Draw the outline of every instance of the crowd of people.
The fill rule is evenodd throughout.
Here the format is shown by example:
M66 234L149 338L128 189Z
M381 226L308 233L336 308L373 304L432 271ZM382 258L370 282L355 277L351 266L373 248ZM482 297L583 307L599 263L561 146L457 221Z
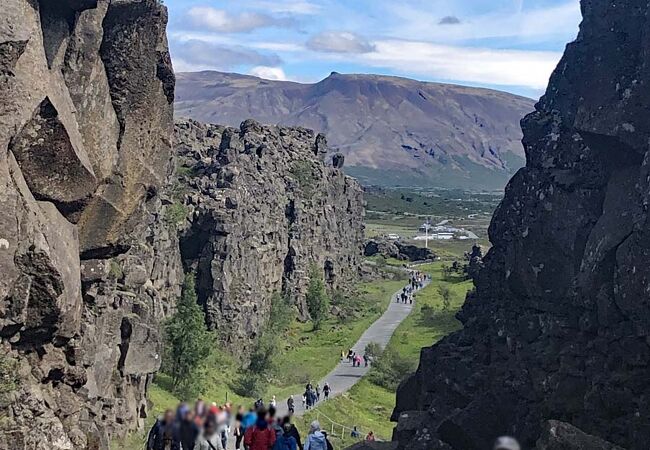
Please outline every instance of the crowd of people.
M420 289L423 288L425 283L430 279L430 275L417 271L413 271L410 276L409 283L402 290L397 296L396 301L399 303L409 304L413 304L415 297L415 292Z
M315 406L317 402L321 400L321 396L322 394L325 400L329 399L330 394L331 390L329 383L325 382L324 386L321 388L320 384L318 384L314 387L309 381L305 387L305 391L302 397L302 404L303 408L307 409L311 409ZM288 409L292 414L295 410L293 396L288 399Z
M235 450L332 450L332 447L317 421L312 422L308 436L303 446L299 431L292 422L292 410L293 402L289 405L289 414L284 417L276 417L276 408L269 402L268 408L259 401L247 411L242 406L238 407L233 420L231 404L220 406L213 404L208 407L202 400L198 400L193 409L183 402L176 411L168 410L156 422L149 432L147 440L147 450L226 450L230 435L235 438Z

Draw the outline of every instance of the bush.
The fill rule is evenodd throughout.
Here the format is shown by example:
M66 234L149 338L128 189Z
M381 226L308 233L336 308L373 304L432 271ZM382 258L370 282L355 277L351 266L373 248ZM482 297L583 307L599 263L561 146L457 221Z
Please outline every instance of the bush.
M201 366L209 355L214 343L214 335L206 329L203 312L198 304L195 289L195 274L186 274L181 297L177 305L177 311L164 325L165 343L165 353L163 363L163 369L172 379L172 385L175 393L189 396L196 388L196 380L201 378Z
M379 344L375 342L371 342L366 345L365 352L365 354L373 360L378 358L382 355L383 351L383 350Z
M372 369L369 373L369 380L373 383L377 385L393 391L397 389L402 380L412 373L415 368L413 364L406 358L400 355L394 350L387 348L381 355L372 362Z
M423 324L428 325L434 325L436 317L436 312L435 308L427 304L423 304L420 310L420 318Z
M185 205L179 202L176 202L168 206L165 210L164 217L165 222L171 229L176 230L185 221L187 217L188 211Z
M310 280L306 297L306 303L313 325L314 330L318 330L326 319L329 311L329 299L326 292L324 283L317 269L314 266L310 272Z
M451 305L451 292L449 288L447 286L443 285L439 285L438 288L438 293L440 296L442 300L443 311L447 311L450 309Z
M243 397L254 398L263 398L268 384L266 380L263 376L248 371L243 373L239 379L234 384L232 387L235 393Z
M286 332L295 318L295 310L292 301L287 297L276 293L272 296L271 303L271 309L268 322L256 342L252 351L248 368L248 371L256 375L265 375L273 370L273 359L278 350L280 339Z

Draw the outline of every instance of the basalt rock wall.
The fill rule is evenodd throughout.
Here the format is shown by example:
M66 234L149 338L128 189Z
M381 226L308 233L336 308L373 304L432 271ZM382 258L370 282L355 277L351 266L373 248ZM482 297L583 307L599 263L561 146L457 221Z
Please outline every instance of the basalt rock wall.
M167 10L154 0L3 0L0 10L0 235L0 380L0 449L62 449L107 448L109 438L137 427L146 415L145 389L153 373L159 369L161 340L157 324L173 306L183 274L175 231L166 229L162 220L166 207L160 193L173 174L172 146L174 78L165 37Z
M542 423L549 418L569 423L586 433L629 449L646 449L650 438L650 225L648 218L650 183L650 115L649 3L645 1L582 0L581 5L584 18L577 40L568 47L535 111L522 121L527 163L508 184L504 200L494 215L489 231L493 245L459 316L465 328L422 352L419 368L399 389L394 418L399 420L395 435L400 448L445 448L468 450L488 448L499 434L519 436L524 448L532 448L542 433ZM582 446L560 448L596 448Z
M330 290L346 289L357 278L362 255L364 204L360 186L340 170L340 156L335 165L328 161L326 139L308 129L264 126L252 121L245 121L239 129L204 124L189 120L176 123L176 149L178 156L178 204L187 218L179 223L181 252L186 269L196 271L199 282L197 286L199 300L204 306L208 323L232 350L237 350L237 355L245 355L267 320L273 294L282 293L293 298L303 318L309 317L304 300L311 268L324 279Z

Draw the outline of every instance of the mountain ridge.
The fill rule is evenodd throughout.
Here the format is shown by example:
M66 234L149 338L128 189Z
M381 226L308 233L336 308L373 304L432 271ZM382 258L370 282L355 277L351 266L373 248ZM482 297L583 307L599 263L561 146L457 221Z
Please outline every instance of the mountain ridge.
M334 73L319 82L311 84L261 79L252 76L211 71L179 73L175 110L177 115L207 122L235 126L249 118L265 123L307 127L326 134L331 147L346 156L346 171L366 184L453 187L465 187L481 189L500 189L525 162L518 121L533 108L534 100L495 90L442 83L424 82L394 76Z

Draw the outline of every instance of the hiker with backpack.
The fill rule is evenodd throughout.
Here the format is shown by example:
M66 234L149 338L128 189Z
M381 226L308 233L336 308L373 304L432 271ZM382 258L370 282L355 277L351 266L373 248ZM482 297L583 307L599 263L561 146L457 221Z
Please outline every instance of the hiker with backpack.
M327 382L326 382L323 388L323 391L325 400L328 400L331 390L331 388Z

